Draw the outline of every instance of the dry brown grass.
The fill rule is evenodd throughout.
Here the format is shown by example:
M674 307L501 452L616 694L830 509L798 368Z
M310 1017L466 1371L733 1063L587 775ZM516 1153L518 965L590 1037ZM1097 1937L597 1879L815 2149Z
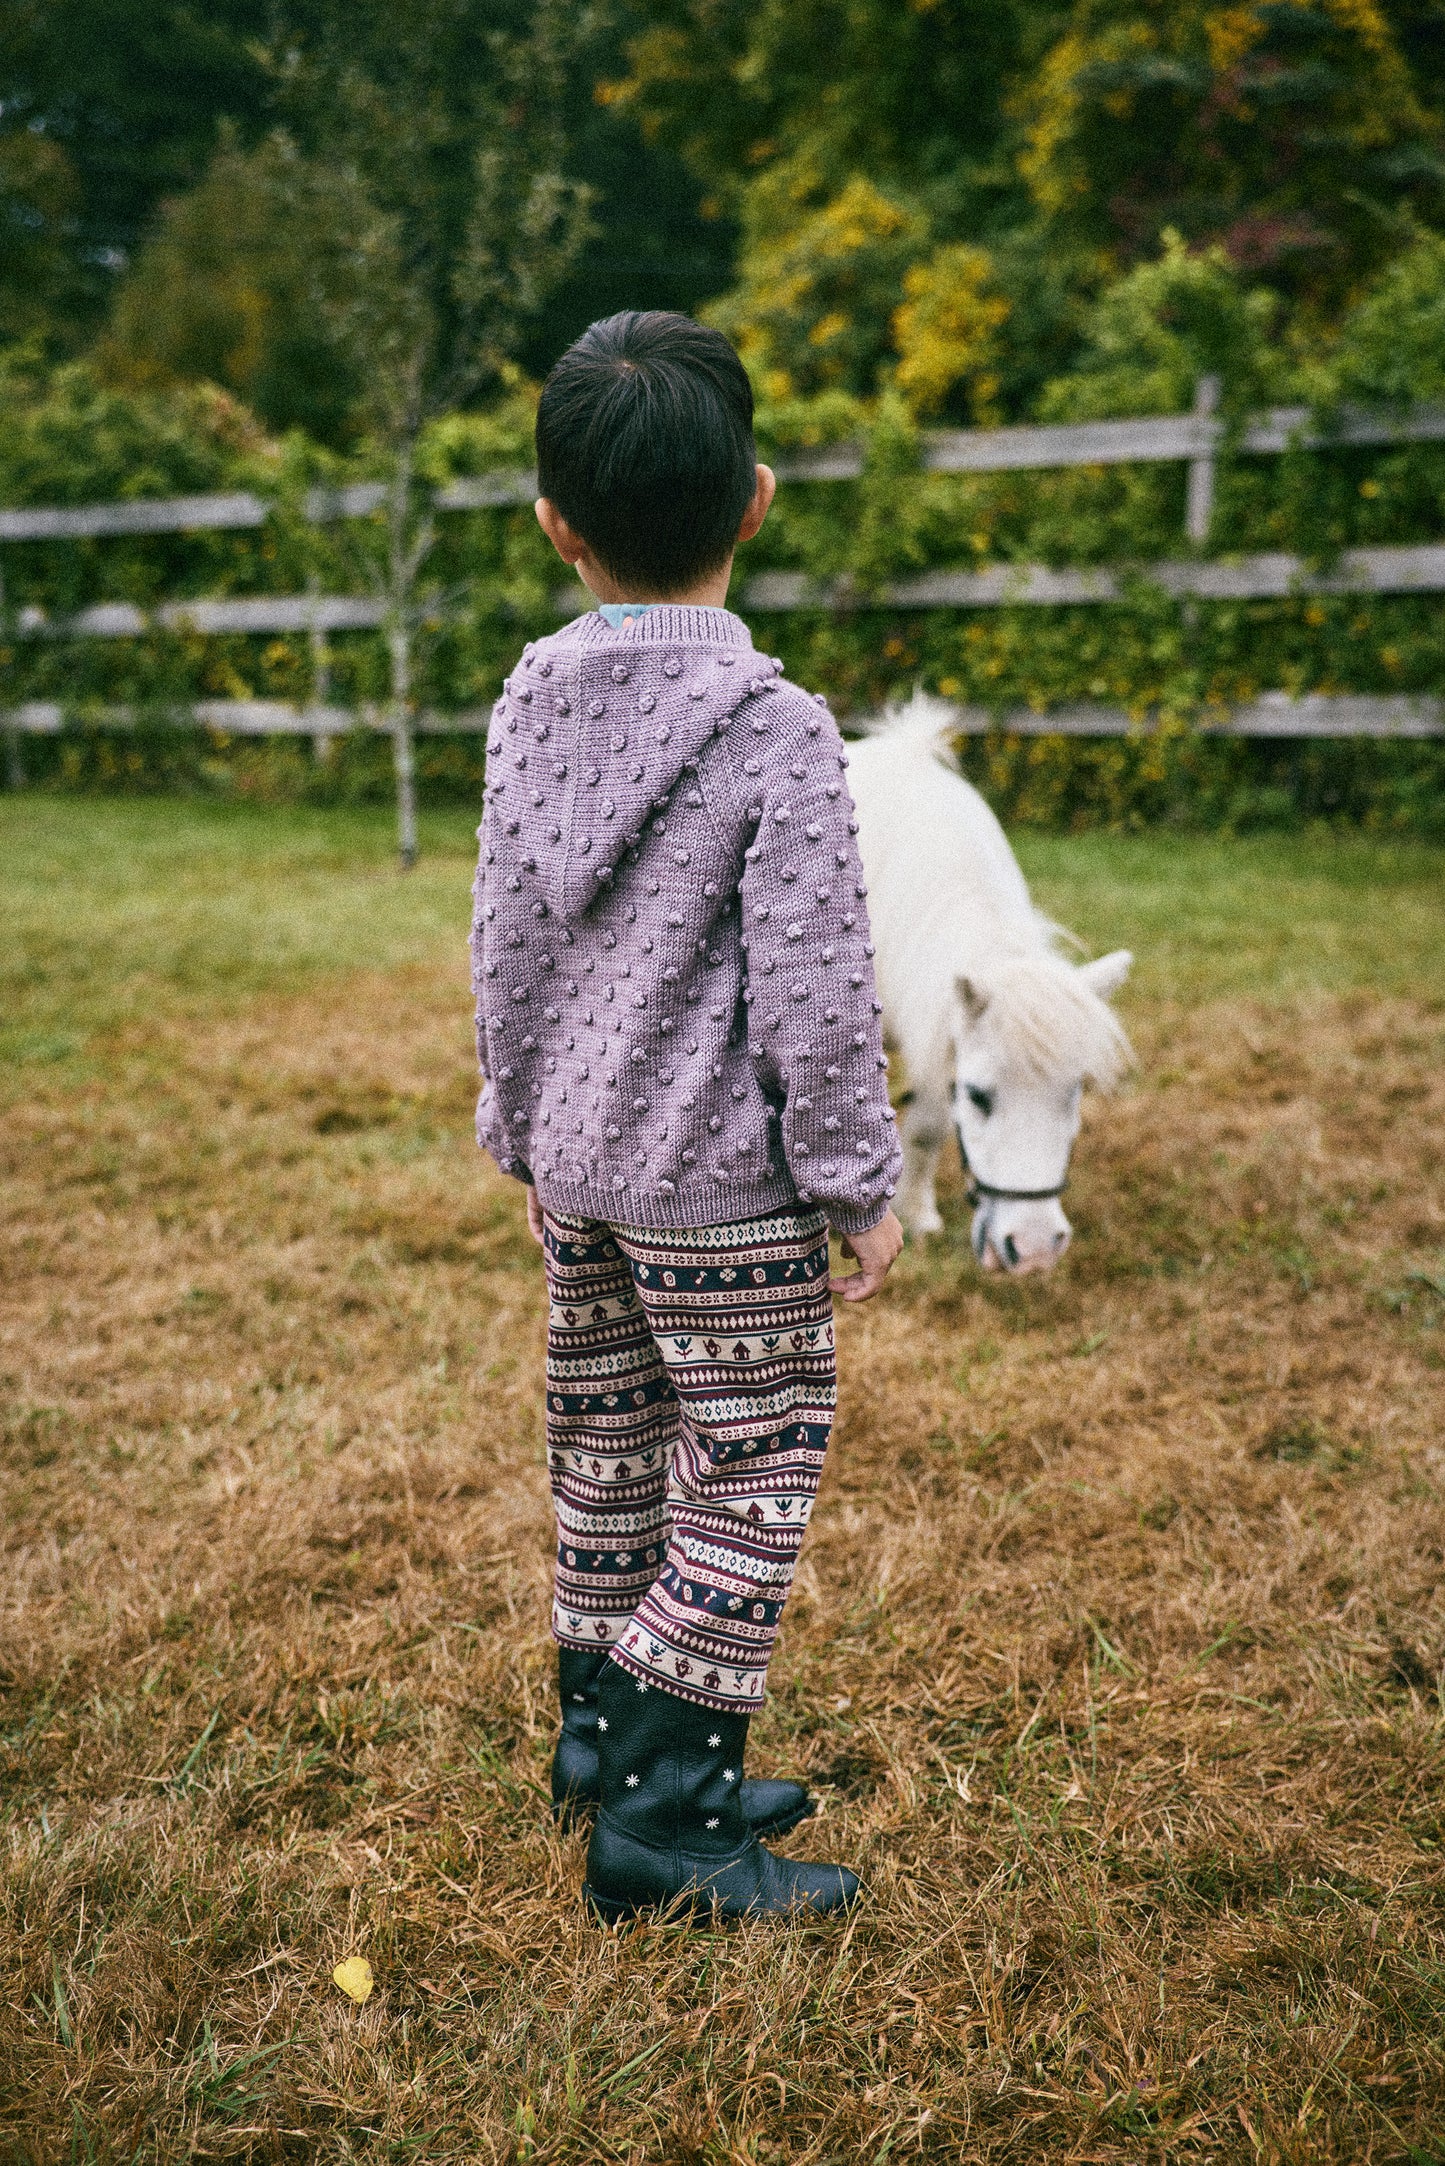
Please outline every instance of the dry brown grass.
M1077 1160L1075 1253L1047 1285L984 1282L961 1253L957 1188L948 1240L906 1257L886 1298L842 1320L843 1408L829 1473L754 1742L756 1767L808 1772L828 1802L796 1847L856 1864L870 1896L846 1930L597 1931L578 1905L582 1841L553 1833L542 1796L554 1714L546 1623L549 1516L540 1449L541 1278L511 1188L474 1162L464 970L444 929L383 973L338 966L246 991L102 1003L83 1058L26 1069L6 1115L4 1573L0 1594L0 2156L20 2163L238 2158L732 2162L932 2160L1425 2162L1445 2157L1445 1825L1442 1078L1445 1002L1423 973L1414 992L1226 990L1185 1009L1149 980L1127 1007L1144 1074L1113 1108L1093 1107ZM359 2013L329 1983L332 1963L359 1950L379 1984Z

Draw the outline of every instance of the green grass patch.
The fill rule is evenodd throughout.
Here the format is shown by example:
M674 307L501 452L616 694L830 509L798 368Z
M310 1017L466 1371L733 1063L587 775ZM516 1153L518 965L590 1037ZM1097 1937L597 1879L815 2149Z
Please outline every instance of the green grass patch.
M462 972L476 823L463 815L431 816L422 822L423 863L406 877L397 871L391 821L379 812L215 805L186 800L71 799L25 796L0 799L0 830L7 937L0 967L0 1055L14 1061L53 1063L80 1051L83 1034L114 1028L143 1010L201 1012L350 971L384 971L453 954Z
M197 1011L351 971L382 971L463 954L476 824L470 813L434 814L423 820L421 865L407 877L396 872L390 815L377 810L271 809L190 801L18 796L0 800L6 939L0 966L0 1048L11 1061L51 1065L79 1052L85 1034L114 1027L144 1008ZM1307 992L1445 990L1445 849L1353 837L1053 836L1020 834L1017 849L1040 903L1095 950L1128 944L1138 956L1133 994L1196 1002L1248 993L1265 999Z

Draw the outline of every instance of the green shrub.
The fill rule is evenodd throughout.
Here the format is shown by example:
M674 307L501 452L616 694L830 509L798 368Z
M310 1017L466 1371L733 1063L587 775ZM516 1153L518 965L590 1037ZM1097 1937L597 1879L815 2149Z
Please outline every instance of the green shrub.
M194 727L173 711L158 709L140 713L133 725L125 728L73 721L56 734L23 738L18 747L25 787L52 791L139 795L173 794L273 804L308 804L322 806L390 805L395 794L389 739L372 729L355 729L332 739L319 753L309 735L278 735L259 738ZM481 734L421 736L416 749L418 779L425 802L433 806L474 804L480 812L485 760Z
M967 741L967 767L1009 819L1052 825L1274 827L1324 820L1434 836L1442 831L1442 749L1433 743L1246 743L1194 731L1265 691L1439 694L1445 687L1445 614L1436 595L1343 595L1181 605L1142 580L1114 606L901 611L877 603L889 581L929 565L1148 562L1183 555L1184 469L1171 465L971 476L921 472L917 429L899 400L833 390L759 399L762 456L862 436L868 457L859 480L786 486L765 529L740 555L739 582L773 567L850 580L864 607L754 618L756 633L799 680L824 690L846 722L919 683L996 716L1096 700L1150 722L1130 739L995 736ZM315 528L299 515L308 483L367 474L366 451L343 463L298 435L271 442L233 401L214 391L122 392L79 365L48 375L15 359L0 367L0 503L63 502L241 486L269 492L278 508L262 530L6 546L5 601L62 611L105 598L357 590L381 535L378 520ZM390 790L386 741L359 730L318 764L304 741L222 740L179 730L163 718L197 697L309 699L317 684L306 638L199 638L174 630L131 640L20 640L0 622L0 703L58 700L71 718L63 735L23 746L24 767L34 786L224 791L273 801L384 802ZM1178 409L1202 369L1222 374L1227 422L1261 398L1310 395L1323 415L1344 401L1445 397L1437 331L1445 306L1445 243L1421 234L1343 322L1332 353L1287 354L1273 336L1269 300L1246 293L1221 254L1191 254L1176 241L1102 295L1086 328L1078 367L1045 391L1043 409L1054 418ZM1280 457L1247 457L1225 442L1210 553L1286 549L1323 564L1346 546L1436 539L1445 527L1445 443L1296 449ZM488 707L523 641L556 625L552 596L566 578L525 505L443 519L435 578L457 601L421 641L419 700L440 712ZM530 462L531 396L521 387L489 414L458 416L431 432L423 458L430 481ZM480 738L424 737L418 750L423 798L476 802ZM336 635L325 658L330 698L351 705L382 696L386 662L376 634ZM103 710L123 703L150 717L129 734L103 726Z

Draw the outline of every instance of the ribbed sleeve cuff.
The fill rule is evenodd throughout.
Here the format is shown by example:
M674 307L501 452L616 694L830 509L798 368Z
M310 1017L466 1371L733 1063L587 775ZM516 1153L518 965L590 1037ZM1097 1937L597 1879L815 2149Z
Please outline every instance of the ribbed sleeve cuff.
M867 1232L880 1223L891 1207L891 1198L885 1197L882 1201L850 1208L820 1202L818 1206L822 1211L830 1227L837 1233L850 1236Z

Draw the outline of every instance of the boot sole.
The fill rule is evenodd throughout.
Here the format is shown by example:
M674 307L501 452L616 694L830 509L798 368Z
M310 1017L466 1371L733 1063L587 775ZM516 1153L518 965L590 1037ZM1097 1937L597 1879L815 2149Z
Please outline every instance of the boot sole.
M585 1882L582 1891L585 1905L597 1922L606 1926L619 1925L641 1916L659 1916L681 1920L694 1917L700 1912L711 1913L713 1906L708 1889L685 1890L672 1897L633 1901L605 1896ZM772 1918L785 1923L804 1924L842 1917L854 1908L859 1897L825 1912L801 1903L777 1910L758 1910L737 1918L724 1916L719 1922L731 1924Z
M697 1902L687 1903L685 1897L677 1897L670 1903L634 1903L601 1895L584 1882L583 1892L584 1902L598 1923L609 1926L620 1924L638 1916L685 1907L691 1911L698 1907Z

